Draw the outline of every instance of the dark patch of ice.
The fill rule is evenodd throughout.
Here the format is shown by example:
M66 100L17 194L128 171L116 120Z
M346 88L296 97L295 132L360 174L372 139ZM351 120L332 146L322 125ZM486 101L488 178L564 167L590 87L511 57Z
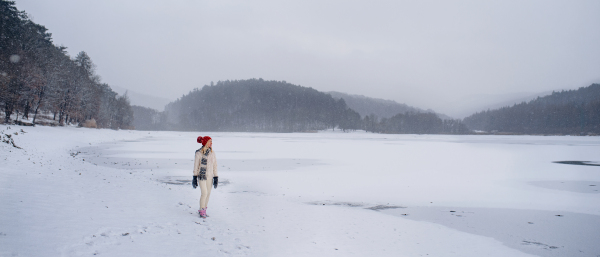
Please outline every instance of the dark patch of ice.
M556 161L552 163L556 163L563 164L577 165L594 166L600 166L600 164L595 163L597 162L585 161Z
M402 206L381 205L377 205L375 206L364 208L367 209L378 211L383 210L390 209L407 208Z
M344 202L322 201L317 201L315 202L308 202L307 204L313 205L328 206L336 206L357 207L363 207L366 209L377 211L391 209L407 208L402 206L388 205L370 205L362 203Z
M344 202L340 202L324 201L318 201L316 202L310 202L306 204L310 204L313 205L332 206L338 206L357 207L361 207L365 205L361 203Z
M557 249L560 248L556 246L552 246L542 243L538 242L534 242L525 240L523 240L523 245L534 245L542 247L543 249L554 250L552 249Z

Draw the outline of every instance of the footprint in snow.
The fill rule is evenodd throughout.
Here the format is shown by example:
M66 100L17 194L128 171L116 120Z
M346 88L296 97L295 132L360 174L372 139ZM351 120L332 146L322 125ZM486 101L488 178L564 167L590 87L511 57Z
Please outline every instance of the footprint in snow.
M66 248L63 254L69 256L92 255L98 255L107 251L108 250L114 250L115 247L123 246L127 244L133 244L138 240L143 239L149 236L159 236L162 234L168 238L175 234L182 234L176 227L171 224L162 225L154 224L150 224L145 226L138 226L126 228L121 228L109 227L101 228L96 232L90 235L84 236L81 242Z

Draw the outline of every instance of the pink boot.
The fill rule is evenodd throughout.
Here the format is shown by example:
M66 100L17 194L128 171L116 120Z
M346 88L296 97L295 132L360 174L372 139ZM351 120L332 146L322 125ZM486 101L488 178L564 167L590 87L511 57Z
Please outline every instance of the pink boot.
M205 218L206 218L206 211L203 207L203 209L199 210L200 217Z

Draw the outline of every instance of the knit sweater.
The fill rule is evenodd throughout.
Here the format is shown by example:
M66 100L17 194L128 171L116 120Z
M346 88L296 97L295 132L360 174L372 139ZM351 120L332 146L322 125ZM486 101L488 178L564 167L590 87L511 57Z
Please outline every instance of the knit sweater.
M206 174L206 179L211 180L213 176L218 176L217 167L217 162L216 157L214 151L210 151L210 152L207 157ZM194 176L199 176L200 174L200 169L202 157L201 149L198 149L195 154L194 168L193 171Z

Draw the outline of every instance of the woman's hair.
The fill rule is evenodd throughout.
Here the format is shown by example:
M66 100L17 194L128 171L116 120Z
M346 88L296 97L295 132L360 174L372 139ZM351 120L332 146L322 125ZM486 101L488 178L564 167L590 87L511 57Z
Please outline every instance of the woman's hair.
M202 154L206 154L206 152L208 149L208 142L207 144L202 146L201 151Z

